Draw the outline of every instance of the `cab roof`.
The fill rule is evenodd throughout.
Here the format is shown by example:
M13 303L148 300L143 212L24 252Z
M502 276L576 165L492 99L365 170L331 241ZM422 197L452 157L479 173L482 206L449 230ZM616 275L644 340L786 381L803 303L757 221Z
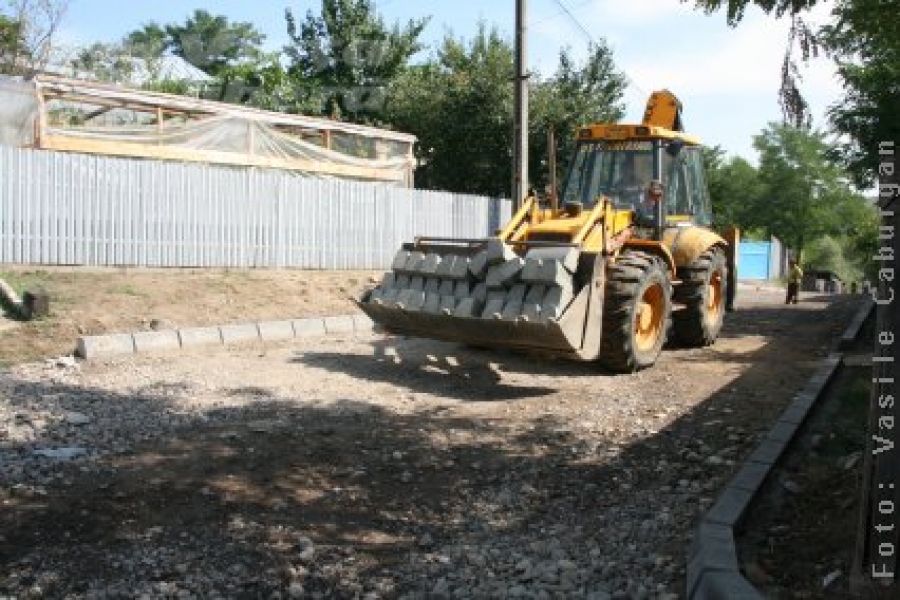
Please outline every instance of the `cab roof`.
M591 140L604 141L650 140L655 139L673 140L678 139L691 146L698 146L703 145L699 139L683 132L670 130L662 127L630 124L591 124L578 129L577 140L582 141Z

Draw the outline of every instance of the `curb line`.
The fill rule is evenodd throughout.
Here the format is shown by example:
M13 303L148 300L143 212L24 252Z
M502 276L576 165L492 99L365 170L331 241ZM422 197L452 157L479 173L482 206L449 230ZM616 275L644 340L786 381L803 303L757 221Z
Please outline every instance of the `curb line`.
M142 331L129 334L112 334L79 337L76 342L76 356L86 360L169 351L206 346L227 346L235 343L251 341L281 341L337 333L372 332L375 324L364 314L344 315L222 325L217 327L187 327L176 330Z
M734 527L738 525L769 475L791 443L842 362L843 354L836 350L846 349L858 336L863 324L873 309L875 303L869 300L857 312L842 336L835 351L831 352L784 411L741 468L721 491L714 504L704 516L697 530L688 556L687 575L687 599L692 600L763 600L764 596L741 575L734 536Z

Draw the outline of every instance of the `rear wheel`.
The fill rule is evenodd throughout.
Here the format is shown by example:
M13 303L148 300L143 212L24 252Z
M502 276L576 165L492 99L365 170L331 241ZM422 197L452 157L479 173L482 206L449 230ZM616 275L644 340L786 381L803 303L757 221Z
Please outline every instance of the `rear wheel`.
M654 364L665 342L671 310L671 285L665 269L660 260L651 254L637 251L625 250L609 268L606 291L600 361L603 366L617 372L633 372Z
M722 326L724 313L728 297L729 280L726 259L722 250L717 247L706 251L692 264L680 270L681 283L674 291L675 301L685 306L674 313L673 320L675 337L683 345L696 347L711 345L717 338Z

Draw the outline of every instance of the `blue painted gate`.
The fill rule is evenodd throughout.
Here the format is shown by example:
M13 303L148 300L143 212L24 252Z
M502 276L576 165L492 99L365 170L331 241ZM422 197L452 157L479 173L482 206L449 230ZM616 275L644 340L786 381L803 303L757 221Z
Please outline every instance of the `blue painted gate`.
M739 248L738 276L740 280L749 280L768 279L770 276L770 268L771 242L749 242L741 241Z

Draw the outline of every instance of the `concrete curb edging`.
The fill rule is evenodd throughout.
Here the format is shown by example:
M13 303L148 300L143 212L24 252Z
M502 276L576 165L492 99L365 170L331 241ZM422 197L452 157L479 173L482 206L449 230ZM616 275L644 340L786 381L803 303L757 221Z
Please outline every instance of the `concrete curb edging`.
M346 315L223 325L218 327L188 327L176 330L144 331L127 334L113 334L79 337L76 342L76 356L87 360L153 352L163 352L205 346L222 345L250 341L280 341L333 333L371 332L374 328L373 322L364 314Z
M741 468L721 491L714 504L704 516L697 530L688 556L687 575L687 599L692 600L763 600L764 596L741 575L734 535L734 531L775 466L790 444L840 365L843 355L836 350L832 351L781 415ZM874 306L874 302L868 300L856 313L837 345L837 349L846 349L858 336L863 324Z

